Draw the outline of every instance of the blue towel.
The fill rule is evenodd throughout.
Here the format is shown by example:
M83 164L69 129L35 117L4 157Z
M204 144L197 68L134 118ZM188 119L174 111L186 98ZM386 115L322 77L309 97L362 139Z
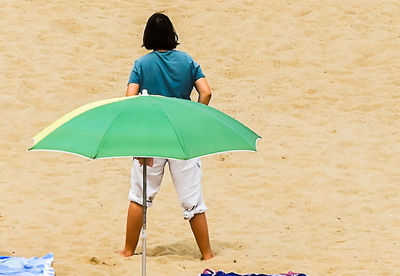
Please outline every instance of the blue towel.
M51 267L54 260L53 253L50 253L40 258L36 257L30 258L14 257L4 256L0 256L0 275L25 276L54 276L55 274L54 269Z

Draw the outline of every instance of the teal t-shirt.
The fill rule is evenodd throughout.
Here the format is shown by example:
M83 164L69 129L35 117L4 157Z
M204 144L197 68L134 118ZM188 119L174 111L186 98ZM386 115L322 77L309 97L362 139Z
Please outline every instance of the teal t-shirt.
M139 84L139 91L146 89L149 94L186 99L190 100L190 95L194 86L195 81L204 77L204 75L200 67L187 53L175 50L168 50L170 51L162 52L154 51L136 60L132 69L128 83L134 83Z

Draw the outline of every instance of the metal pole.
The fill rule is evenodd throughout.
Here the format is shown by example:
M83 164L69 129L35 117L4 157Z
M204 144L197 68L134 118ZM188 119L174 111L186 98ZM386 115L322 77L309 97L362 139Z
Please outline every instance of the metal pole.
M145 157L143 160L143 215L142 236L142 276L146 276L146 240L147 236L146 231L146 225L147 205L147 160Z

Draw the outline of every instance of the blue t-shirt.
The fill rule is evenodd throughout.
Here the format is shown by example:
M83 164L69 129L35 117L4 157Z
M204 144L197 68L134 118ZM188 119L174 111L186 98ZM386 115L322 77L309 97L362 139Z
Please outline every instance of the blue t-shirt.
M134 83L139 84L139 92L146 88L149 94L186 99L190 100L190 95L196 80L205 77L200 67L187 53L175 50L168 50L170 51L162 52L154 51L141 57L135 61L128 83Z

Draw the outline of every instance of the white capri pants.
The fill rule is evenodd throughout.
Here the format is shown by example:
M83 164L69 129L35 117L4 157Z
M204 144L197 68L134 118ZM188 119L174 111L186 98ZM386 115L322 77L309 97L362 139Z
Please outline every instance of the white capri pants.
M154 158L154 162L153 167L147 167L147 203L150 208L153 200L160 189L161 184L164 173L165 164L168 162L172 178L178 198L183 209L183 215L185 219L191 219L195 214L204 213L207 209L203 199L201 183L202 171L200 158L195 158L187 160L181 160L161 158ZM138 160L134 159L133 161L131 179L131 188L129 194L129 200L143 206L143 167L141 167Z

